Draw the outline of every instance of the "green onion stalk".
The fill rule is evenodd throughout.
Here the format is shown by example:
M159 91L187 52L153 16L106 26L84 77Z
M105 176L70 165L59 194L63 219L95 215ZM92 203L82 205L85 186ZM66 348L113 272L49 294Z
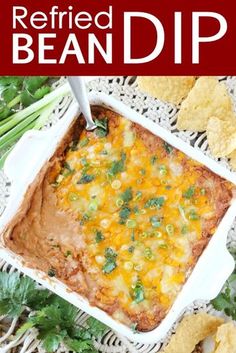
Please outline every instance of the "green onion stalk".
M48 120L53 111L55 107L60 101L62 98L70 93L70 88L68 83L63 84L63 85L49 93L39 100L27 107L4 119L0 121L0 152L8 148L13 144L27 131L31 129L35 129L38 130L42 128ZM2 168L7 157L13 147L11 149L4 153L0 159L0 168ZM14 106L16 103L14 101Z

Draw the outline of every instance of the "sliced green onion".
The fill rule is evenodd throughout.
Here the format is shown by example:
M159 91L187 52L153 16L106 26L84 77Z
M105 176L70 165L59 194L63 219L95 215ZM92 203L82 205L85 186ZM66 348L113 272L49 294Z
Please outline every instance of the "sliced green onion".
M158 231L155 231L153 234L156 236L154 237L161 238L162 236L162 232Z
M83 167L88 167L89 165L89 164L86 158L81 158L80 162Z
M134 246L130 246L128 249L129 254L130 253L133 253L135 248Z
M42 110L39 118L38 118L34 127L35 130L39 130L40 129L45 125L49 118L52 113L53 113L55 106L57 106L61 100L61 98L60 98L55 101L52 102L45 107L46 108Z
M154 256L150 247L146 247L148 248L145 248L145 258L148 260L153 260L154 258Z
M79 147L84 147L89 143L89 139L86 137L82 139L79 143Z
M171 224L167 224L166 227L166 231L169 236L172 236L174 233L174 226Z
M15 126L23 120L28 117L32 114L39 111L39 110L47 105L56 99L70 93L70 88L68 83L67 83L63 85L44 96L43 98L27 107L24 109L12 115L11 116L11 120L2 126L0 126L0 135L2 135L9 130Z
M152 156L150 162L151 160L151 164L154 165L158 158L156 157L158 156Z
M132 270L134 266L132 262L130 261L126 261L124 264L124 269L128 271Z
M184 235L187 234L188 230L188 226L187 225L183 225L181 229L181 233Z
M201 188L200 193L202 194L200 195L205 195L206 193L206 189L205 188Z
M137 224L138 223L134 220L128 219L126 223L127 228L135 228Z
M116 201L117 208L118 206L119 208L123 206L124 202L121 198L118 198Z
M189 214L189 219L192 220L199 220L200 217L199 216L196 212L195 210L191 210Z
M131 235L131 240L134 241L135 241L135 234L134 230L132 230Z
M146 170L145 169L141 169L139 172L140 174L144 176L146 174Z
M188 222L186 218L184 208L180 205L179 204L178 209L179 211L181 216L185 222Z
M70 192L68 196L68 199L71 201L77 201L79 198L78 194L74 193L75 192Z
M138 272L142 271L143 267L143 265L141 264L136 265L134 266L134 270L136 270Z
M134 199L136 201L140 200L142 197L142 192L141 191L137 191Z
M111 187L115 190L117 190L121 187L121 183L120 180L115 180L111 183Z
M161 245L160 243L159 248L163 249L167 249L168 247L168 245L164 243L162 244Z
M90 211L97 211L98 207L98 203L97 200L92 200L94 201L91 201L88 207Z
M161 225L161 221L159 217L157 216L152 216L151 218L150 216L150 221L153 227L156 228L160 227Z
M146 232L142 232L140 235L141 238L144 239L148 237L148 233Z
M60 176L59 174L57 178L56 179L56 183L59 184L61 183L64 178L64 176L60 174Z
M2 149L6 148L12 143L16 141L17 139L18 138L22 136L24 132L35 126L35 120L40 116L40 112L38 111L29 116L28 118L22 121L16 126L6 133L0 138L0 148ZM3 128L5 126L4 124ZM1 130L1 126L0 128Z
M167 173L167 167L165 165L161 165L159 168L160 175L165 176Z

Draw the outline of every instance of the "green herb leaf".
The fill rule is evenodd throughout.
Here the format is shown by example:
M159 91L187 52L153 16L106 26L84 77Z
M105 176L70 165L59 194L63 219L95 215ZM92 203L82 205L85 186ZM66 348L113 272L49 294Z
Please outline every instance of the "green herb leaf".
M151 216L150 219L150 221L153 227L156 228L160 227L161 225L161 218L157 216Z
M102 232L98 230L96 230L95 235L95 239L96 243L100 243L101 241L105 239L105 238Z
M135 241L135 232L136 231L132 230L131 235L131 240L134 241Z
M35 93L35 91L39 89L48 79L48 77L46 76L26 76L24 80L24 83L25 89L31 93Z
M137 325L139 324L136 323L132 323L130 327L133 332L134 333L138 333Z
M86 174L82 175L82 177L78 180L77 184L87 184L91 182L95 179L95 176L93 175Z
M7 103L11 102L18 94L18 88L13 84L9 85L1 94L1 99L2 99Z
M163 145L164 148L167 153L170 154L173 152L173 147L166 142L164 142Z
M189 199L190 199L194 196L195 192L195 186L191 186L183 193L183 197Z
M37 295L37 291L36 286L34 281L27 277L20 278L19 274L15 273L11 274L11 275L5 272L0 272L0 315L7 315L10 317L16 317L20 315L24 310L31 300L31 298Z
M196 212L194 209L192 210L190 210L189 215L189 219L191 220L195 220L193 221L198 220L200 219L200 217Z
M156 162L158 158L156 157L158 156L152 156L150 162L151 160L151 165L154 165Z
M12 113L11 109L6 105L1 102L0 103L0 120L2 120L10 116Z
M55 269L51 268L48 270L48 276L53 277L57 276L56 275L56 273Z
M89 139L87 137L83 138L81 141L80 139L79 146L79 147L83 147L87 146L88 142L89 144Z
M82 216L80 223L80 225L84 225L84 223L88 221L90 219L90 215L86 213Z
M110 273L117 267L116 260L117 255L113 250L112 248L106 248L105 250L105 254L106 262L103 267L103 273L109 274Z
M47 94L50 92L51 92L51 90L50 86L45 86L47 85L43 86L37 89L34 94L33 96L36 100L40 100L41 99Z
M78 140L73 140L70 145L70 150L73 151L77 151L78 149Z
M229 309L232 310L233 306L231 302L231 297L227 295L225 294L227 293L220 293L216 298L211 301L212 304L215 309L219 311L225 311L225 309Z
M94 336L98 336L98 337L103 335L107 330L108 329L106 325L97 320L92 317L88 317L90 318L86 322L89 328L89 332Z
M83 352L88 353L93 352L97 352L94 348L91 340L83 340L71 339L69 338L65 340L65 344L74 352L81 353Z
M78 311L75 307L63 299L54 294L50 293L49 291L36 288L36 283L27 277L21 277L16 273L9 274L5 272L0 272L0 315L7 315L11 317L19 316L27 305L33 311L33 315L27 318L25 322L17 331L17 335L24 334L28 329L36 328L38 332L37 338L42 341L42 345L47 352L56 352L61 342L74 351L80 353L93 353L97 352L93 345L93 337L98 337L104 334L107 328L103 324L92 318L87 319L87 328L79 326L76 322ZM107 259L113 259L117 256L111 248L107 248L106 253Z
M129 254L130 253L133 253L135 248L134 246L130 246L128 249Z
M95 123L97 126L97 128L95 130L96 135L101 138L107 136L109 131L108 130L108 120L106 117L102 119L95 119Z
M214 299L211 302L213 306L216 310L224 312L227 316L231 317L234 320L236 320L236 289L235 285L236 281L236 266L235 269L233 273L228 279L220 294ZM235 249L230 249L230 252L234 252L235 254Z
M24 79L24 76L0 76L0 86L4 86L3 87L13 84L17 86L19 86L23 83Z
M36 100L33 96L29 91L24 91L20 94L22 95L20 97L21 103L24 107L28 107L29 106L35 102L36 102Z
M130 202L131 201L133 197L132 188L130 187L126 189L120 196L120 197L124 202L126 204Z
M157 198L152 198L150 199L146 202L144 207L147 208L157 208L159 209L164 205L165 199L164 197L155 197Z
M124 171L126 156L126 154L124 153L121 154L121 159L117 161L113 161L111 165L111 166L108 171L108 175L112 177L119 173L120 173Z
M144 290L144 288L140 280L138 280L133 288L132 296L134 300L137 304L141 302L145 299Z
M185 235L186 234L188 233L188 226L187 225L183 225L181 229L181 234Z
M63 167L62 171L61 169L61 174L65 177L66 177L74 173L74 169L72 169L70 165L68 164L70 163L64 162Z
M63 337L55 333L48 333L44 339L43 340L43 346L47 352L54 352L58 349L59 345L63 339Z
M122 208L119 213L120 220L119 221L120 224L125 224L127 220L131 213L131 209L128 207L122 207Z

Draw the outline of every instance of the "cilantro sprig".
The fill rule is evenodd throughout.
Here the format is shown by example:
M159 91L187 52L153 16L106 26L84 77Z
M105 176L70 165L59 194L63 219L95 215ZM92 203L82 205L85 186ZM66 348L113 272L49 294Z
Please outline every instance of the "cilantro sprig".
M234 320L236 320L236 266L235 269L233 273L228 279L225 284L221 292L216 298L211 301L211 303L216 310L224 312L227 316L231 317ZM236 251L231 249L230 251L236 262Z
M136 283L132 286L132 296L135 302L135 303L139 304L141 302L145 299L144 287L140 279L138 279Z
M183 197L189 199L190 199L194 196L195 192L195 186L194 185L190 186L183 194Z
M133 199L133 195L132 188L130 187L126 189L120 196L120 197L123 201L126 205L127 204Z
M113 177L119 173L123 172L125 168L125 166L126 154L122 152L121 154L121 158L118 160L113 161L109 169L108 170L108 176L112 178Z
M156 198L152 198L148 200L147 200L144 206L146 208L155 208L159 209L163 206L165 202L165 198L163 197L154 197Z
M63 299L52 293L47 290L41 289L37 287L34 281L27 277L21 277L16 273L9 274L5 272L0 272L0 315L6 315L11 318L18 317L29 308L31 312L22 326L18 329L17 334L21 334L34 327L38 332L37 338L41 340L44 349L48 352L55 352L59 347L62 342L71 350L78 353L90 353L97 352L93 344L93 338L103 335L107 327L95 319L90 317L86 323L86 327L79 326L76 321L78 311L74 306Z
M106 261L103 267L103 273L108 274L112 272L117 266L116 262L117 254L112 248L106 248L105 251L105 255Z
M102 119L95 119L95 123L97 127L95 130L95 134L99 137L101 137L99 138L105 137L107 136L109 132L108 125L108 118L106 117Z

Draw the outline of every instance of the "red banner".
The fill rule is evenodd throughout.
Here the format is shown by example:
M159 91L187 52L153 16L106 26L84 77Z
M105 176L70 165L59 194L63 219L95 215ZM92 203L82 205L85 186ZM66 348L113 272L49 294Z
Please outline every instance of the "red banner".
M105 0L61 0L33 1L26 0L16 1L9 0L1 2L0 41L1 48L0 65L0 75L138 75L236 75L236 60L235 39L236 35L235 14L235 6L233 1L205 0L192 1L128 0L109 1Z

